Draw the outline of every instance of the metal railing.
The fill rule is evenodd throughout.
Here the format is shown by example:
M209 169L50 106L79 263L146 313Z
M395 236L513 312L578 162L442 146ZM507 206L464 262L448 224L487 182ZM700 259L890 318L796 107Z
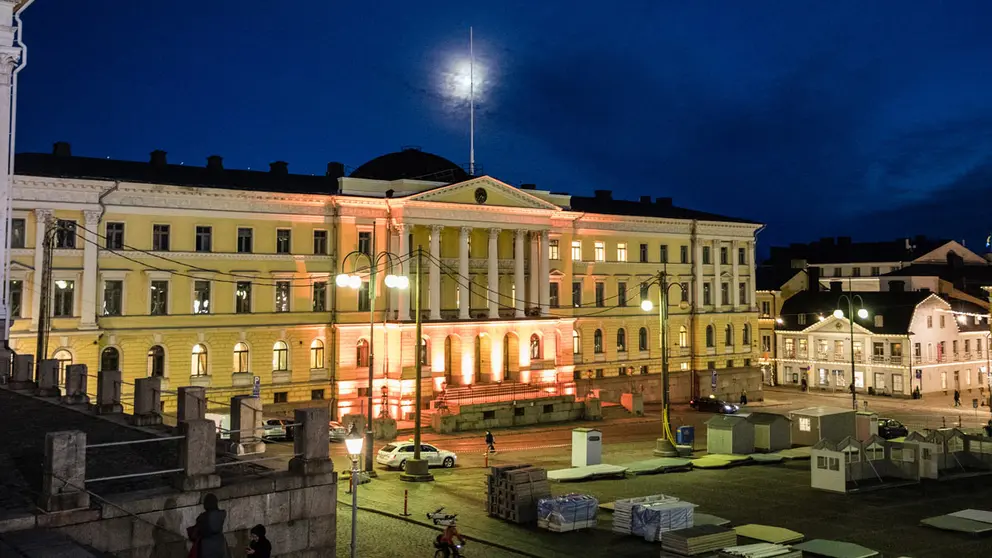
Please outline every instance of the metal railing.
M479 384L470 386L450 388L443 394L443 398L439 397L450 406L455 405L459 406L477 404L512 401L522 399L532 399L574 394L575 382L518 383L517 383Z

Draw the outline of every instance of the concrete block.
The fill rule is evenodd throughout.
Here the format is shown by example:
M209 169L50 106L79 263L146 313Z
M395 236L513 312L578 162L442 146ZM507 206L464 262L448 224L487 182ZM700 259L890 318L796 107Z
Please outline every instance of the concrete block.
M629 412L637 416L643 416L644 412L644 398L642 393L625 393L621 395L621 405Z
M239 395L231 398L230 410L231 422L231 428L230 439L233 453L241 455L265 452L265 445L262 439L264 433L263 426L263 412L261 399L247 395Z
M123 407L121 403L121 393L122 377L120 371L110 371L100 370L97 374L97 396L95 406L97 414L114 414L123 412Z
M61 394L59 387L59 362L54 359L44 359L40 361L36 380L38 386L36 394L43 397L59 397Z
M453 415L448 415L434 414L432 417L432 423L431 428L435 433L446 434L455 432L458 424L457 416Z
M200 420L204 419L206 410L206 388L198 386L184 386L178 388L177 413L177 419L179 423L195 420Z
M215 432L216 428L214 421L202 419L183 422L179 424L179 433L186 438L180 441L179 462L178 466L184 470L176 480L177 487L183 490L202 490L220 486L220 478L216 473L216 451L215 446L216 436Z
M39 504L45 511L61 511L89 507L89 494L84 490L86 474L86 433L78 431L47 432L45 442L45 451L42 476L42 488Z
M585 409L584 416L585 420L600 420L603 418L601 401L598 399L590 398L585 401Z
M73 364L66 367L66 388L62 403L71 404L89 404L89 398L87 394L88 376L87 364Z
M309 524L308 520L301 520L267 526L267 531L266 535L272 544L273 549L278 549L278 555L282 556L287 553L306 549L309 544Z
M34 356L26 354L16 354L13 359L13 364L10 388L16 390L32 390L36 388L37 384L34 380L33 372L34 364Z
M329 550L333 553L337 538L336 529L336 514L315 516L309 519L308 532L308 549L322 549L325 551L319 555L323 556L327 556L326 552Z
M161 424L162 418L160 411L162 383L162 377L151 377L135 379L134 412L131 418L132 424L145 426Z
M8 384L11 378L13 370L13 362L12 360L13 356L12 352L0 348L0 385L4 385Z
M289 464L289 470L295 474L304 475L324 474L334 472L333 464L329 456L329 413L326 407L295 409L294 422L301 425L295 428L294 439L294 455Z
M274 492L262 495L264 499L265 520L264 524L272 524L285 522L291 520L291 495L294 491L282 491L280 492ZM333 507L333 500L331 504Z
M393 440L396 438L397 430L397 424L395 419L388 417L381 417L373 420L373 431L374 439L381 440Z

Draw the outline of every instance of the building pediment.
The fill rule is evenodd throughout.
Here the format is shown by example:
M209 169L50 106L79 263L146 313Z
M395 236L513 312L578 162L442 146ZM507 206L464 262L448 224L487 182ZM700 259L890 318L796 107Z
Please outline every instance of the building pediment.
M487 176L484 176L463 182L446 186L409 196L405 201L414 202L445 203L478 206L494 206L527 209L533 209L555 211L562 208L519 189Z
M837 318L831 315L823 320L817 322L802 331L809 334L818 332L823 333L849 333L851 325L846 318ZM865 334L869 335L873 333L855 322L854 327L855 332L859 334Z

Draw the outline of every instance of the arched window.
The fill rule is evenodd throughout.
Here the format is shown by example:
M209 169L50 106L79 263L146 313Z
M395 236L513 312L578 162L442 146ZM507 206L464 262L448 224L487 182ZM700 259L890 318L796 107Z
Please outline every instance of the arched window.
M624 328L620 328L617 332L617 352L626 352L627 349L626 344L626 333Z
M427 337L423 337L421 342L420 349L420 360L422 366L430 366L430 339Z
M361 367L367 367L369 364L369 358L370 354L369 349L369 342L365 339L360 339L357 345L356 366Z
M64 349L59 349L54 353L52 358L58 362L59 383L63 385L67 366L73 364L73 359L71 353Z
M157 345L150 348L147 355L148 361L148 375L151 377L164 377L165 361L165 354L164 350L161 346Z
M235 373L242 373L249 372L250 368L249 361L249 349L247 344L243 342L240 342L235 345L233 353L233 368Z
M685 326L680 326L679 331L679 347L684 348L688 348L688 332Z
M198 376L203 376L208 374L207 358L208 354L205 346L201 344L198 344L193 347L192 354L191 375Z
M310 369L320 369L324 368L324 345L322 341L318 339L314 339L310 346Z
M638 338L638 347L640 351L645 351L649 350L648 339L648 332L647 328L643 327L639 329Z
M742 345L747 346L751 345L750 334L750 329L749 324L744 324L742 331Z
M283 341L277 341L273 347L272 363L273 371L284 371L288 370L288 345Z
M733 328L731 324L727 324L725 328L725 345L730 346L734 346Z
M581 354L581 340L580 335L577 330L573 329L572 336L573 354Z
M100 370L107 371L119 371L120 355L118 350L113 347L107 347L101 352Z
M706 347L709 348L715 347L715 333L713 325L708 325L706 328L706 334L705 332L706 340Z
M535 333L530 338L530 358L533 360L540 360L542 357L542 352L541 339L539 335Z
M601 329L596 329L594 335L594 353L599 354L604 353L603 338L603 334Z

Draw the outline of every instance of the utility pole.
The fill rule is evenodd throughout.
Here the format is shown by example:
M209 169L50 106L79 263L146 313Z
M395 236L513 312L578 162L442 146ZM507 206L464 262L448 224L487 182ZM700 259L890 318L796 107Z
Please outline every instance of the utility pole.
M48 217L45 226L45 233L39 244L43 252L40 287L39 314L35 360L35 370L39 372L42 360L47 358L48 340L48 333L50 328L52 271L52 254L57 221L52 217Z

